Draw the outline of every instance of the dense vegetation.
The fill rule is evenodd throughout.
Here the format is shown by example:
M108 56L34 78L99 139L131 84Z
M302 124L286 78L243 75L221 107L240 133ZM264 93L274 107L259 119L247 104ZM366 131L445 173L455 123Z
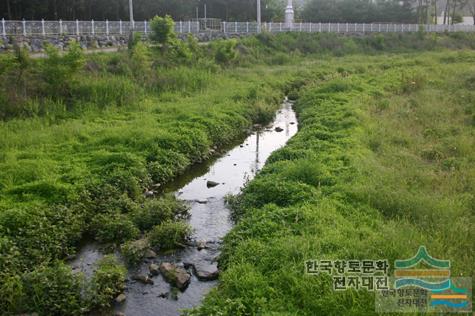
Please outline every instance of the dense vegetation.
M460 52L426 53L374 56L353 56L336 59L315 60L307 64L308 71L294 82L293 87L305 86L296 93L299 97L295 107L299 116L300 130L287 146L273 154L260 174L231 202L238 224L226 238L220 264L224 270L219 287L208 296L203 306L192 315L374 315L374 293L363 290L333 291L331 277L323 273L317 276L304 274L305 259L388 259L392 266L395 259L412 257L420 245L426 245L434 257L451 259L452 276L473 276L475 271L474 257L475 207L475 53L471 51Z
M78 19L87 20L93 19L98 20L129 20L129 0L45 0L41 1L33 0L5 0L0 3L0 18L19 20L23 18L28 19L70 20ZM200 18L204 18L204 5L207 5L207 18L219 18L225 20L233 20L251 21L256 19L256 0L176 0L172 1L166 0L133 0L135 20L151 19L154 15L163 15L168 14L177 20L183 20L195 18L197 8ZM287 4L287 0L262 0L262 12L264 20L270 20L276 18L283 18L284 9Z
M385 238L390 238L390 228L399 223L390 216L407 216L403 211L413 202L403 186L398 190L397 181L405 181L400 171L399 178L380 176L373 179L373 187L362 186L374 171L366 158L381 159L380 172L389 172L384 166L395 153L389 151L380 157L377 150L395 149L373 135L391 136L378 125L367 124L378 112L381 118L393 100L417 99L422 104L425 90L450 89L442 80L451 69L459 71L470 85L467 62L473 61L471 53L433 54L430 60L413 57L373 57L371 63L359 57L332 58L360 53L409 52L447 48L475 48L471 34L430 35L418 34L359 37L338 37L326 34L265 34L240 40L220 41L202 47L192 39L179 41L171 34L154 38L159 44L151 47L137 40L130 43L129 49L118 53L85 56L74 42L65 56L48 47L46 59L31 60L20 48L13 54L0 56L0 240L0 309L5 315L36 311L41 315L74 315L107 307L123 286L124 268L111 257L103 259L90 283L72 272L63 260L74 253L83 237L93 238L112 249L120 249L130 264L139 263L148 247L163 250L181 246L190 230L182 221L186 214L186 206L169 196L153 199L146 197L150 190L156 190L195 163L209 157L213 147L220 147L241 136L252 123L269 121L285 91L301 97L297 107L303 127L298 137L285 149L273 156L271 165L245 191L236 210L240 223L227 242L222 264L227 268L219 294L213 294L204 308L205 312L217 310L225 305L231 315L246 305L245 313L267 309L277 301L271 299L267 275L280 270L268 269L277 251L308 251L293 248L306 237L327 245L323 254L333 254L330 240L336 230L328 231L318 217L334 215L341 223L356 226L347 233L357 234L360 221L367 219L368 231L375 238L381 234L375 225L382 225ZM458 148L461 152L448 152L441 140L440 148L427 146L427 168L453 163L444 176L457 175L465 182L459 170L470 170L467 130L464 125L452 136L454 141L465 135ZM450 206L455 197L442 190L433 200L429 189L432 178L425 178L424 168L417 168L417 180L426 184L415 216L424 211L428 217L433 210L445 214L438 197ZM435 254L448 247L452 259L466 246L461 239L449 245L449 228L436 221L412 226L404 220L401 225L409 232L418 228L425 237L425 229L447 229L435 242ZM295 285L295 299L304 286L318 286L318 280L300 280L302 262L279 260L288 277L279 281L282 286ZM377 251L383 241L367 242L368 250L359 244L350 248L355 257ZM471 182L466 182L464 199L452 209L463 220L466 202L470 198ZM293 215L309 219L305 225L297 220L289 230L280 229ZM253 263L250 250L260 255L262 249L269 249L267 260ZM407 150L419 150L416 142L406 134L399 146L410 146ZM390 258L413 250L400 247L386 248ZM335 215L314 207L321 201L335 207ZM434 126L435 137L447 136L452 131L450 123L444 130ZM458 271L469 272L470 257L463 256ZM381 104L381 111L364 112L366 104ZM473 118L473 108L461 109L457 114ZM363 130L373 151L364 150ZM440 73L426 70L441 61ZM232 278L246 276L236 289ZM391 185L383 192L377 178ZM372 216L362 217L360 207L364 207ZM282 186L266 185L282 178ZM340 205L349 211L344 214L336 212ZM355 179L354 186L346 187L348 178ZM284 234L296 240L282 243ZM327 98L328 107L315 106ZM368 101L355 108L354 100ZM443 189L455 188L455 184L445 183ZM427 210L422 203L428 200L432 203ZM472 93L462 95L473 102ZM262 212L250 212L257 207L262 207ZM333 194L341 199L336 206ZM299 93L301 85L310 86ZM289 309L300 305L293 301ZM326 239L316 240L328 232ZM411 245L421 241L414 237ZM303 199L309 204L301 208ZM251 260L247 266L241 259ZM343 243L349 240L335 237Z

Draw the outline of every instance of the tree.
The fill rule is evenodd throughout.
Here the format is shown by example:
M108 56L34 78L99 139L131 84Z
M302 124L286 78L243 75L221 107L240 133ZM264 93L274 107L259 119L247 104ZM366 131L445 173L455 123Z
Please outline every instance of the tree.
M469 0L467 5L470 12L473 18L474 26L475 24L475 0Z
M151 21L150 25L152 32L151 37L150 35L151 40L164 46L168 45L175 39L176 35L174 30L175 24L172 18L168 14L164 17L155 16Z

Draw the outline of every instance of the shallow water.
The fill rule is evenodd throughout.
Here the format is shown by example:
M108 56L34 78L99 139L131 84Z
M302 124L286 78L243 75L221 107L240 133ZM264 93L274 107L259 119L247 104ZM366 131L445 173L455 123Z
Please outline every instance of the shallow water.
M160 255L155 259L146 261L137 269L130 271L127 286L126 294L127 298L125 302L115 307L115 312L122 312L128 316L135 316L180 315L180 310L198 306L205 295L216 285L217 281L201 282L192 274L191 283L184 292L178 292L177 297L170 295L170 285L160 276L153 277L154 285L146 285L131 280L130 276L139 273L147 274L150 263L172 262L181 266L185 263L192 263L203 270L212 271L217 268L216 258L219 254L219 249L222 239L233 226L229 210L226 206L224 199L227 194L237 194L247 181L251 180L262 167L272 152L282 147L297 131L297 120L290 102L285 101L276 115L274 122L265 128L254 131L241 143L220 157L194 168L165 188L166 191L174 192L179 199L187 201L190 206L190 215L189 222L194 231L192 238L195 242L206 242L207 249L198 250L194 245L167 255ZM81 250L78 257L72 264L78 270L84 271L89 276L93 270L93 264L101 255L96 245L88 245ZM219 183L216 187L207 188L207 180ZM283 128L281 132L275 131L277 127Z

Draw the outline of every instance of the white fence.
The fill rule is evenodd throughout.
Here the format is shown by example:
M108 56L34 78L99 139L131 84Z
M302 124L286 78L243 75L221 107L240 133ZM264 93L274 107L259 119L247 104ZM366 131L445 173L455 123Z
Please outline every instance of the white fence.
M125 35L129 33L131 28L131 23L123 21L47 21L9 21L2 19L0 25L0 36L14 35L19 36L23 36L74 35ZM269 32L311 32L354 33L415 32L422 30L426 32L475 32L475 25L428 25L406 24L379 24L375 23L369 24L345 23L295 23L289 27L284 23L262 23L261 30ZM195 21L175 22L175 31L178 33L187 33L218 32L236 34L252 34L258 32L258 26L256 22L221 22L220 28L207 29L205 24ZM148 34L150 31L149 21L133 22L133 31Z

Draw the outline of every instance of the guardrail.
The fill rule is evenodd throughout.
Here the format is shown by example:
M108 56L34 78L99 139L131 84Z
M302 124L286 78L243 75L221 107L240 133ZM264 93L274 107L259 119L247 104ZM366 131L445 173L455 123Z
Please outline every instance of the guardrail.
M0 25L0 36L34 36L67 35L77 36L86 35L127 35L132 28L136 32L148 34L150 30L149 22L145 21L132 23L124 21L61 21L25 21L9 21L2 19ZM271 23L262 23L261 30L269 32L311 32L352 33L415 32L421 31L430 32L475 32L475 25L431 25L380 23L363 24L353 23L296 23L289 25L273 22ZM257 22L221 22L218 28L208 29L205 24L195 21L177 21L175 25L175 31L182 34L187 33L219 32L229 34L251 34L259 32Z

